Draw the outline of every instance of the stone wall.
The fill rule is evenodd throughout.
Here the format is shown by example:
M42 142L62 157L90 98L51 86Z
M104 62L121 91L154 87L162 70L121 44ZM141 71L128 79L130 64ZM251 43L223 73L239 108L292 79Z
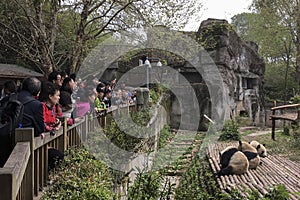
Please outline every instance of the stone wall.
M242 41L238 35L231 28L226 20L209 19L202 22L198 31L197 36L201 42L203 42L204 47L215 62L222 76L226 92L229 98L228 105L229 112L227 118L231 116L245 115L249 117L254 125L255 124L264 125L265 121L265 115L263 95L263 81L265 69L265 64L262 58L258 54L258 47L255 43Z

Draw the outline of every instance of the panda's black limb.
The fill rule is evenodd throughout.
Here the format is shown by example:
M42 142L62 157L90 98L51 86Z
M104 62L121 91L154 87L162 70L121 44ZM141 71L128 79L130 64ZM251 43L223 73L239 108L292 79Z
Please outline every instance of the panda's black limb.
M218 172L218 176L227 175L228 175L232 174L233 168L230 166L226 166L228 167L223 168Z

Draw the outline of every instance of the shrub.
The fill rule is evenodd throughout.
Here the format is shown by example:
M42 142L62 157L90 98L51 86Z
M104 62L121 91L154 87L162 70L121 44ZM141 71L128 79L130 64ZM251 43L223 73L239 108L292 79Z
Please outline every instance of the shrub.
M163 129L160 131L160 135L159 139L158 148L163 148L168 142L168 141L172 139L173 136L174 138L174 136L171 131L169 126L168 125L164 125Z
M162 179L162 176L157 172L149 172L147 173L139 172L135 181L133 185L128 188L128 192L127 199L129 200L133 200L154 199L152 200L158 199L161 195L160 187Z
M283 134L289 136L290 134L290 130L288 125L284 125L283 130Z
M219 138L220 141L231 140L240 140L241 137L239 132L238 129L238 125L236 121L234 120L226 120L225 122Z
M42 200L59 199L69 200L74 199L116 199L117 197L113 192L113 188L112 175L108 168L104 164L104 163L97 160L84 149L70 149L66 154L61 166L53 173L49 175L53 183L47 192L42 196Z
M179 185L176 189L176 198L174 199L188 199L192 200L201 199L210 199L217 196L219 193L220 195L220 190L218 189L217 184L213 177L213 175L210 170L208 161L204 158L197 158L192 161L192 162L188 170L184 173L182 177Z
M278 184L280 185L277 185L269 190L269 194L268 192L265 196L265 199L270 199L270 200L274 199L279 200L288 200L289 198L289 193L286 189L286 187L282 184Z
M290 103L291 103L295 104L300 103L300 95L296 94L296 95L290 98Z

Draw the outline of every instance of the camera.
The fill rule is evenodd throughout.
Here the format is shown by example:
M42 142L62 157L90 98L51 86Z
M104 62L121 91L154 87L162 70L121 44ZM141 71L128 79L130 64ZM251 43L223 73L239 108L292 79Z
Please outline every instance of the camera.
M54 136L56 134L55 130L51 130L50 133L51 136Z

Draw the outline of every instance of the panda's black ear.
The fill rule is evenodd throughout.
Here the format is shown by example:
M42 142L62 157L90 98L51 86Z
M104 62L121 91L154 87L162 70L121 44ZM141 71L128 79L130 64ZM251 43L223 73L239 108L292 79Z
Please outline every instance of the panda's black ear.
M263 144L264 147L266 147L266 144Z
M242 145L242 141L240 139L239 141L239 145Z
M252 142L249 141L248 143L250 144Z

